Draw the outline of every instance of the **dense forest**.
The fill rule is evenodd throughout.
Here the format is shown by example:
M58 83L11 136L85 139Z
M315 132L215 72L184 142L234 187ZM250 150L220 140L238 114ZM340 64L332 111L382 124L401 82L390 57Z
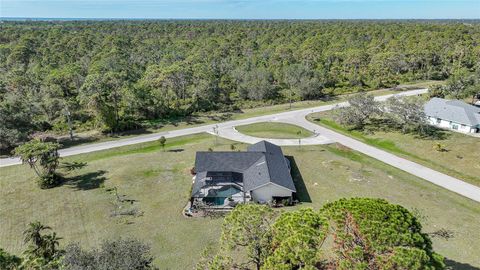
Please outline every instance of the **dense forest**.
M36 132L67 133L69 119L76 130L98 130L109 132L138 128L142 121L190 115L199 111L219 110L226 111L254 105L320 98L326 95L394 86L403 82L428 79L447 79L456 74L467 74L480 71L480 23L474 22L424 21L89 21L67 22L5 22L0 23L0 148L6 150L26 140Z

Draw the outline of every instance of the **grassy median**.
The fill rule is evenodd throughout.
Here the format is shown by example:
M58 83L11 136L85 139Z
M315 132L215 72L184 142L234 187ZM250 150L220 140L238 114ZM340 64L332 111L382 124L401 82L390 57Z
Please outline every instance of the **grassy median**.
M234 127L240 132L244 134L252 136L261 138L284 139L299 139L308 137L313 136L313 133L301 127L295 125L283 123L269 122L263 122L246 125L238 126Z

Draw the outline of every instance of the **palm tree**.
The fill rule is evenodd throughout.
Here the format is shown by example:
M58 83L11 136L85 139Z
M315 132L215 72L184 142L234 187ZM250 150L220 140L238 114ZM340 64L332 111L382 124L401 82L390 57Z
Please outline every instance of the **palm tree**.
M42 235L42 231L47 230L51 230L51 227L41 224L41 222L37 221L29 224L29 228L27 229L23 232L24 238L24 242L25 244L32 243L34 247L34 250L37 250L43 247L43 244L44 240Z
M56 255L57 251L57 247L59 246L59 240L63 239L57 236L55 232L51 234L43 236L43 251L44 255L43 257L47 259L51 259Z

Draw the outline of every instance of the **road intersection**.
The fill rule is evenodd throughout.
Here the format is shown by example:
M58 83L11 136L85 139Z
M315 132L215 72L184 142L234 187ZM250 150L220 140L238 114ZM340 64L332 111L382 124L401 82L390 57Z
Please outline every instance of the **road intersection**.
M116 140L73 147L59 150L59 154L63 157L97 151L158 140L162 136L170 138L207 132L211 134L233 140L251 144L262 140L266 140L276 144L284 146L291 145L309 145L320 144L339 143L418 177L478 202L480 202L480 187L468 183L384 151L334 131L307 121L306 116L313 113L331 110L338 106L348 106L347 102L340 103L284 112L238 120L228 121L220 123L145 135ZM262 122L281 122L293 124L314 132L314 136L302 139L280 139L258 138L246 135L239 132L234 128L237 126L251 124ZM423 94L427 92L427 89L419 89L376 97L375 99L379 101L384 101L393 95L402 96L410 96ZM15 165L22 163L17 157L0 159L0 167Z

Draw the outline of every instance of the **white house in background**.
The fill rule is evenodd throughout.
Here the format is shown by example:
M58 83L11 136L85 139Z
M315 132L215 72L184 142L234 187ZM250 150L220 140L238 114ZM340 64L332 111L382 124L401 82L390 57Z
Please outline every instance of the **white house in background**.
M454 131L465 133L480 133L480 108L466 103L459 100L448 100L440 98L433 98L428 102L424 106L425 113L428 118L430 124L442 128L450 129Z

